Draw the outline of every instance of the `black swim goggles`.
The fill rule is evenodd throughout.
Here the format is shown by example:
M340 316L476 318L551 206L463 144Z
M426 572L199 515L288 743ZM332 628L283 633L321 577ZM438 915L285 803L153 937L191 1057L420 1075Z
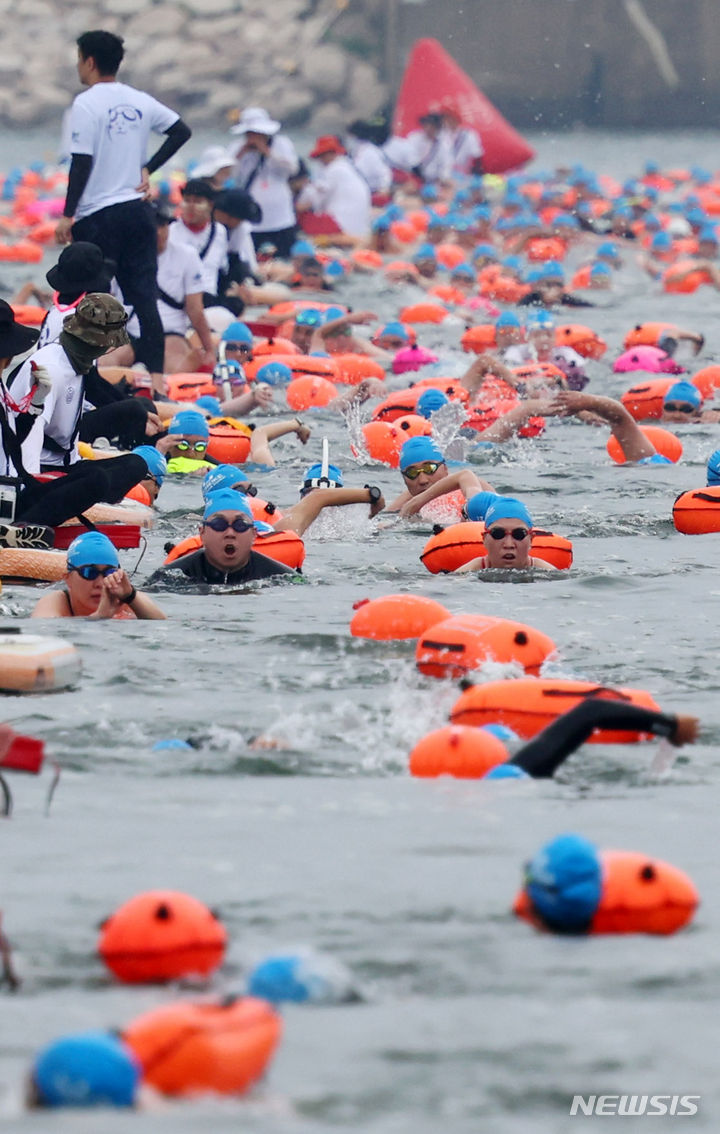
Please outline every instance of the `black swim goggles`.
M696 407L688 403L682 403L666 402L663 407L664 411L674 413L691 414L695 412Z
M192 443L186 440L181 440L176 443L176 448L182 452L186 452L190 450L199 453L203 453L207 450L208 442L204 441L199 441Z
M242 342L237 342L234 341L230 342L225 342L225 351L241 352L249 354L252 353L253 347L252 343Z
M415 480L423 473L427 475L432 475L438 470L441 462L433 461L427 461L411 466L407 469L402 471L402 475L408 479Z
M107 566L86 565L82 566L70 568L80 575L85 581L95 581L100 575L104 578L116 572L119 568L115 566Z
M514 540L519 542L527 538L530 533L529 529L521 527L509 530L498 527L493 527L486 532L494 541L501 541L509 535Z
M232 521L228 521L224 516L215 516L204 522L204 526L211 528L214 531L221 533L226 531L230 528L237 533L242 534L252 529L254 526L253 522L244 517L240 516Z

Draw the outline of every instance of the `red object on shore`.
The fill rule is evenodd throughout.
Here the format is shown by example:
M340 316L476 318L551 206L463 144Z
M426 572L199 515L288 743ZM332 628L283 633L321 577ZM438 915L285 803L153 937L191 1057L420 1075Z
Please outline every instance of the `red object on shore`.
M393 120L393 133L403 136L418 128L420 116L440 107L441 103L450 100L455 104L462 124L475 129L482 140L484 151L482 162L484 173L501 173L521 167L536 155L533 150L480 90L437 40L429 38L416 41L410 53L397 99Z

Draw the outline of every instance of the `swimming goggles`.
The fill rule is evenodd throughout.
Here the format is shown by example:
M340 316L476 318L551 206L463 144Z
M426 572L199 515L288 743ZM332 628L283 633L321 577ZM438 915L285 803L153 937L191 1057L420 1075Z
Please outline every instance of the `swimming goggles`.
M113 566L105 566L87 565L73 568L71 569L77 572L85 581L94 581L100 576L107 577L116 572L120 568Z
M494 541L500 541L509 535L517 542L524 540L530 534L528 528L518 528L507 530L503 528L493 527L486 532Z
M308 310L299 310L295 317L295 324L301 326L319 326L322 322L322 316L320 312L314 309Z
M664 411L675 413L692 414L696 408L688 403L682 403L666 402L663 407Z
M427 475L433 475L438 469L441 462L431 461L427 461L411 466L403 472L403 476L411 480L415 480L423 473Z
M253 345L245 342L225 342L225 350L228 351L243 352L248 354L252 353Z
M224 516L218 516L210 518L206 521L204 526L208 527L217 532L221 533L226 531L230 528L241 535L254 527L254 523L243 517L238 517L232 521L228 521Z
M207 450L208 442L204 441L200 441L192 443L186 440L181 440L176 443L176 448L183 452L192 450L198 453L203 453Z

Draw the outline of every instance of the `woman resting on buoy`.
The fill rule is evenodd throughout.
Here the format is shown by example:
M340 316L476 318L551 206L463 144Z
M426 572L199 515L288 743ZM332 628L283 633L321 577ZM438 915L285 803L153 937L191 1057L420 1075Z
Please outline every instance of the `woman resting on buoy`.
M456 570L454 574L467 573L484 569L524 569L537 568L554 572L558 569L551 564L530 555L533 524L531 514L523 502L517 499L483 492L471 498L466 505L466 512L470 520L484 520L486 530L484 538L487 554L473 559Z
M166 615L148 596L137 591L120 565L116 549L108 537L98 531L82 533L71 543L67 553L67 572L62 589L48 591L38 602L32 613L32 618L85 617L93 620L118 618L127 619L165 619Z

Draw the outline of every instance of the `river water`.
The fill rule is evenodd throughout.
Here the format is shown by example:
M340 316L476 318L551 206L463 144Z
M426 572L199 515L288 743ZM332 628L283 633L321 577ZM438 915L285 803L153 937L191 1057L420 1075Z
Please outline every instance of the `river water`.
M573 1094L700 1094L693 1130L717 1129L716 1004L720 986L716 803L720 776L715 624L720 613L717 536L684 537L671 526L671 505L678 492L704 484L704 462L718 443L717 427L676 427L686 452L679 465L639 469L614 467L605 453L606 430L552 420L544 437L480 454L476 468L498 488L524 496L539 524L573 539L576 563L569 574L520 582L429 576L418 559L431 529L422 525L369 523L360 505L324 519L306 536L305 582L234 595L161 595L167 623L54 623L51 632L77 644L85 669L77 691L5 701L5 715L19 730L41 736L64 770L49 818L42 813L47 780L14 779L16 811L0 828L5 866L1 903L24 983L17 995L2 995L0 1113L8 1130L28 1132L298 1132L560 1134L588 1122L568 1115ZM139 1114L23 1114L18 1103L21 1079L34 1051L59 1033L119 1025L186 990L121 986L109 979L94 952L98 922L132 894L157 886L187 891L219 909L232 939L226 962L211 984L218 994L240 988L248 965L271 950L303 944L328 952L351 968L362 996L358 1004L287 1008L284 1039L269 1075L249 1099L166 1103ZM583 748L550 783L415 781L405 772L408 752L419 736L445 723L459 688L417 674L413 644L359 641L348 634L354 601L398 591L430 595L456 612L488 613L525 621L552 636L559 649L553 672L649 689L664 708L700 715L703 736L661 781L648 775L655 745ZM634 849L669 860L689 873L704 899L693 924L677 937L557 938L536 933L509 913L524 862L544 840L572 829L607 847ZM578 315L610 343L606 359L592 365L592 391L618 394L632 382L609 372L625 332L637 321L662 318L704 330L708 342L698 367L718 358L717 294L706 288L691 296L664 296L641 276L630 251L617 290ZM603 172L629 176L651 156L669 165L709 163L710 135L573 135L537 136L538 167L579 159ZM349 484L378 483L390 498L400 490L399 473L353 460L343 423L321 411L306 452L294 440L277 444L279 468L255 478L262 496L288 506L324 435ZM161 563L165 540L191 533L199 511L197 483L166 483L136 582ZM462 325L450 322L419 334L422 344L442 351L444 374L461 374L469 359L456 348ZM391 318L405 297L367 282L346 284L348 300ZM7 621L17 625L31 610L38 592L7 586L0 601ZM5 139L6 166L29 160L28 146ZM191 738L191 748L152 750L156 741ZM263 732L280 747L257 752L249 742ZM644 1129L648 1120L625 1118L622 1129ZM651 1127L664 1129L680 1120L658 1118ZM133 567L139 553L124 552L123 565Z

